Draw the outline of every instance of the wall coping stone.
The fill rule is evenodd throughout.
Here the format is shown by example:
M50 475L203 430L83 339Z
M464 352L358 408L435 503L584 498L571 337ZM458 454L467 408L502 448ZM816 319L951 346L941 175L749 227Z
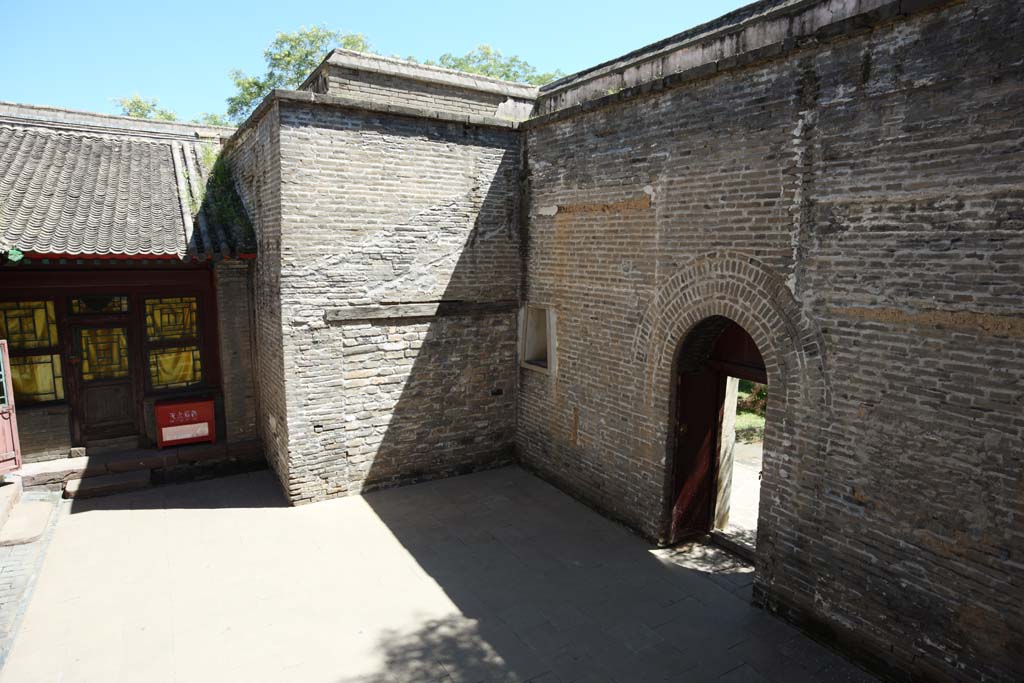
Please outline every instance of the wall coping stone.
M462 114L445 111L399 105L388 104L366 99L347 98L304 91L274 89L269 93L248 118L236 131L233 139L260 120L267 111L279 102L290 102L357 110L366 112L433 120L440 122L513 130L518 129L521 122L505 119L469 114Z
M674 87L758 62L781 57L830 39L860 32L901 17L965 1L960 0L782 0L762 0L720 18L586 70L541 87L537 106L541 108L546 100L606 77L619 77L631 70L641 74L647 66L652 73L663 73L660 77L649 78L602 96L577 102L550 112L539 114L522 123L525 128L552 122L577 114ZM703 56L691 67L664 74L660 62L685 50L700 47ZM748 36L759 32L759 37L785 35L782 39L747 48ZM814 23L813 11L841 18ZM778 21L787 21L785 32L780 31ZM714 60L704 54L726 55ZM716 50L707 49L707 43L716 43Z
M184 122L165 121L96 113L48 106L23 104L0 101L0 124L8 123L14 125L43 127L66 131L72 130L103 135L136 136L196 141L200 140L219 141L232 135L235 131L234 127L209 126Z
M473 90L533 101L538 97L539 88L531 85L492 78L436 66L421 64L396 58L369 54L351 50L334 49L298 88L304 91L326 65L348 68L358 71L376 73L400 78L469 90Z

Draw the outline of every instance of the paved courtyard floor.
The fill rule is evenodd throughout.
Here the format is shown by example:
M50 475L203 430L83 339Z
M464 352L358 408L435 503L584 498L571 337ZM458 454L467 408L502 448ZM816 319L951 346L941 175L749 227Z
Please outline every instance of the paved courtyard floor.
M344 683L527 681L550 683L577 681L871 681L870 676L765 612L749 606L751 567L705 545L661 551L518 468L504 469L296 508L286 508L269 471L63 505L27 610L0 678L5 683L41 681L318 681Z

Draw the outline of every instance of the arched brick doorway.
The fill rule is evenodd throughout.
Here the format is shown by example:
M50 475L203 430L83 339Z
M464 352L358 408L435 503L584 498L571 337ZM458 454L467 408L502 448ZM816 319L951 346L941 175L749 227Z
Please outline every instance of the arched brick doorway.
M692 328L677 350L674 366L674 405L671 434L671 484L670 541L675 542L695 535L709 533L715 525L715 511L722 488L718 484L722 446L723 419L726 410L727 382L732 378L767 384L767 373L764 361L755 341L740 325L725 316L715 315L703 319Z

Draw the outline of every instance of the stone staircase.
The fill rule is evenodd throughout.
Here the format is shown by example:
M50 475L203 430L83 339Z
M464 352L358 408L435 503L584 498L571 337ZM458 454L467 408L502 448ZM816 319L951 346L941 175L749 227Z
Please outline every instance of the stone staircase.
M62 489L64 498L83 498L143 489L155 485L263 469L266 465L256 440L225 444L199 444L161 449L121 448L106 446L99 448L73 449L71 457L25 464L19 472L24 488L44 487L52 489Z
M9 476L0 486L0 547L30 543L40 538L45 531L53 507L50 502L22 500L23 486L19 476Z

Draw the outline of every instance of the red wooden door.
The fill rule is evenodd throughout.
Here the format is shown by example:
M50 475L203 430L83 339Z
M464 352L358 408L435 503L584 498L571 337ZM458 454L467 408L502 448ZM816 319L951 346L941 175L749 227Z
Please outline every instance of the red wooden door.
M19 468L21 464L21 457L13 390L13 383L11 378L7 344L6 340L0 340L0 474Z
M677 493L673 504L671 539L674 543L691 535L709 533L715 499L715 473L726 376L705 366L698 372L677 375L677 397L675 423L674 489Z

